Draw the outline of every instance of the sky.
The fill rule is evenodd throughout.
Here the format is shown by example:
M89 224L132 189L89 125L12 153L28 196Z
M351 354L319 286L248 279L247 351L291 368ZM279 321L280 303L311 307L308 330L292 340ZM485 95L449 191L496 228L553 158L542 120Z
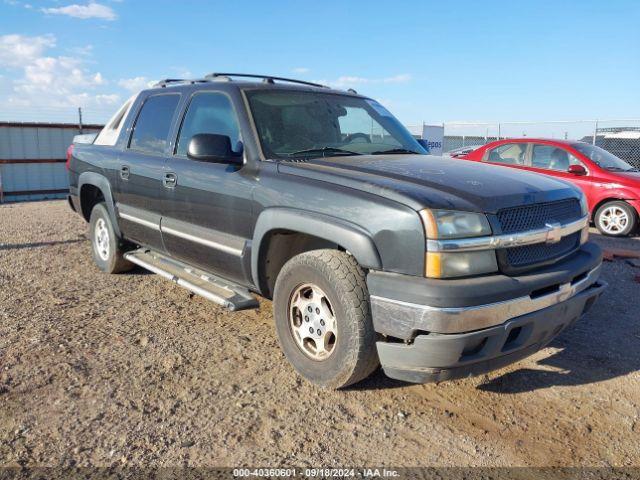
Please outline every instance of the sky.
M61 121L82 106L86 122L103 122L133 93L157 79L169 77L199 77L214 71L261 73L317 81L342 89L353 88L384 103L405 124L456 122L477 122L640 118L640 0L594 0L375 1L234 0L228 1L101 0L97 2L74 0L0 0L0 119Z

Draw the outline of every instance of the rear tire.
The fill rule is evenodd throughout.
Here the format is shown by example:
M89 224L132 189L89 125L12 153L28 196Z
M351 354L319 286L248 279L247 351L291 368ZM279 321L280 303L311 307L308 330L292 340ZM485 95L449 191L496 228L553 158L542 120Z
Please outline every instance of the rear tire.
M621 237L626 236L635 231L638 220L637 214L634 208L624 201L612 201L606 203L599 207L595 215L594 220L596 227L603 235Z
M340 251L327 249L307 252L295 256L284 265L276 280L274 296L274 316L280 344L288 360L300 375L318 386L335 389L345 387L366 378L378 367L379 363L376 347L376 336L371 317L368 292L363 271L352 256Z
M131 270L135 266L124 258L125 251L120 240L116 235L107 209L105 203L103 202L95 205L90 216L90 237L92 245L92 252L94 261L100 270L107 273L119 273Z

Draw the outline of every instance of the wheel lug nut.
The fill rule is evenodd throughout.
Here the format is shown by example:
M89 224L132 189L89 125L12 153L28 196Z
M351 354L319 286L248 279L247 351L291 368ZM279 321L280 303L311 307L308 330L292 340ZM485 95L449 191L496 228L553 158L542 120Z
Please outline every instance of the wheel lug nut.
M317 331L317 335L320 336L321 335L321 331L319 328Z
M314 330L311 326L309 329L310 333L313 333L314 331Z
M323 319L320 320L320 325L324 326L325 324L325 323Z
M316 314L319 314L320 312L319 308L316 308Z
M308 322L309 322L309 317L307 316L305 316L305 321Z
M308 309L309 312L313 312L311 311L313 310L311 306L309 306Z

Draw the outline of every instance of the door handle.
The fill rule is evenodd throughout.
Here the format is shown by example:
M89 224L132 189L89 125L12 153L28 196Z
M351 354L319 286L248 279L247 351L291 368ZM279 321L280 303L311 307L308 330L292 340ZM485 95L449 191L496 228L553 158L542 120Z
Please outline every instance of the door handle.
M177 182L177 178L176 174L172 173L166 173L164 176L163 181L163 185L167 188L173 188L176 186Z
M128 180L129 178L130 172L130 168L127 166L121 166L120 173L120 177L125 180Z

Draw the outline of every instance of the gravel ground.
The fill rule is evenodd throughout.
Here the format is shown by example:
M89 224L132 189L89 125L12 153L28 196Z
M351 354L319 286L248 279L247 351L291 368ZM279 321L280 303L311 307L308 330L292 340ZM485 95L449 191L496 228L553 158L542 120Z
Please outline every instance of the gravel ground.
M140 269L124 275L101 275L92 263L86 224L61 201L0 205L0 464L18 466L358 466L640 466L640 270L621 258L605 263L603 276L611 287L588 315L541 352L512 366L481 377L435 385L410 385L388 379L381 373L344 392L322 391L300 380L283 358L275 336L270 302L261 299L261 311L228 312ZM592 235L604 247L640 251L640 239L612 240Z

